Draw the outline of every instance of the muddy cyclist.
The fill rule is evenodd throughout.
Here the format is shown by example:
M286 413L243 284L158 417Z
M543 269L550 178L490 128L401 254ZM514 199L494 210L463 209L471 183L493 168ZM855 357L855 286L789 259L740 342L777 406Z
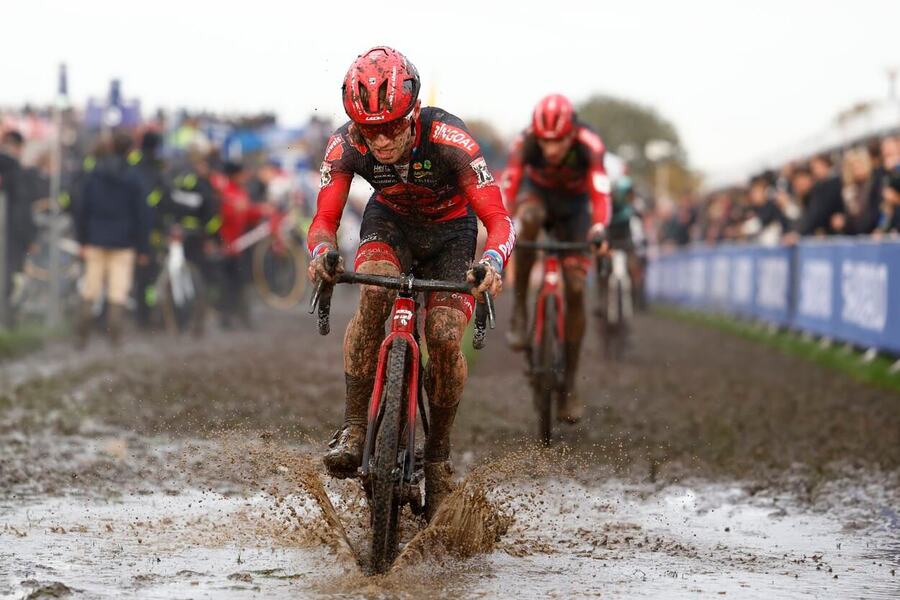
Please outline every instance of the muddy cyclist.
M364 211L354 269L361 273L396 276L404 272L431 279L475 281L471 266L476 253L477 217L487 228L487 241L480 262L487 266L487 275L471 293L476 296L500 293L501 273L515 243L515 233L497 186L477 143L461 119L439 108L420 106L420 79L416 68L400 53L388 47L376 47L357 57L346 74L342 90L344 108L350 120L329 138L321 168L321 183L316 212L307 237L312 259L308 272L310 280L333 280L323 262L327 252L336 248L336 233L354 174L362 176L375 190ZM426 515L429 519L452 488L449 436L467 374L467 363L460 349L463 332L476 304L472 295L433 292L426 297L425 338L430 357L424 375L432 427L425 446ZM344 342L346 397L344 424L332 440L323 462L331 475L338 477L354 476L360 464L366 429L366 412L374 381L376 360L394 295L384 288L362 286L359 306L347 329Z
M599 136L578 121L572 103L563 95L553 94L542 99L534 109L531 126L519 135L513 143L508 164L503 179L504 193L510 213L516 215L522 240L535 241L542 227L559 242L589 241L603 236L610 217L610 185L604 166L605 147ZM584 290L590 258L583 255L568 255L563 262L566 302L566 378L568 390L557 413L560 420L572 423L579 421L584 411L576 391L575 379L585 325ZM523 350L527 344L526 325L528 321L526 309L529 278L536 256L533 251L516 251L514 308L507 342L515 350ZM606 243L600 246L601 253L606 251Z

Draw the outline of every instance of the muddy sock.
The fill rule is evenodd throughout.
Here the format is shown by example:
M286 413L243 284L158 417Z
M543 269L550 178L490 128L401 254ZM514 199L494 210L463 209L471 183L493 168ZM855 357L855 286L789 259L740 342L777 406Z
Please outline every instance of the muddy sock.
M450 435L457 410L459 404L449 407L442 407L429 403L429 434L426 441L424 453L426 462L448 461L450 453Z
M351 425L366 426L367 422L367 413L369 401L371 396L374 383L374 377L366 377L353 375L349 373L345 373L346 391L346 397L344 425Z

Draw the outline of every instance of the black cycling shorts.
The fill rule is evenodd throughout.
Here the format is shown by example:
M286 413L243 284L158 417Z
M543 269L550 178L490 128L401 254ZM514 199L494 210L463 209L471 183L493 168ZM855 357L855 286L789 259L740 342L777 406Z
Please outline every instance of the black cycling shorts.
M545 213L543 228L553 240L568 242L582 242L587 240L587 236L592 224L590 201L588 193L573 194L540 187L533 183L529 178L524 177L520 189L519 204L523 206L533 202L541 203ZM590 267L590 255L586 252L582 254L567 254L563 260L564 266L570 266L586 272Z
M532 202L539 202L543 205L546 216L544 223L544 230L558 241L585 241L592 222L589 196L587 193L573 194L540 187L533 183L529 178L525 177L522 182L519 201L522 205Z
M355 270L359 270L361 264L370 261L387 261L392 263L403 273L408 273L420 278L463 282L475 256L477 241L477 222L472 210L464 217L447 221L435 222L411 219L395 212L372 196L365 208L360 229L360 243L355 262ZM469 319L474 309L474 300L471 295L445 292L428 293L425 310L438 306L447 306L461 310Z

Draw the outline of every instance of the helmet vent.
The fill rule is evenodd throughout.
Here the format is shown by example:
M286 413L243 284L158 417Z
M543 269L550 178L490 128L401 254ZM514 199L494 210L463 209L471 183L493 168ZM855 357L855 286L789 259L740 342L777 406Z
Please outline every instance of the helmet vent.
M387 95L388 85L388 81L385 79L379 87L378 92L378 108L379 110L383 109L389 111L393 110L391 106L388 106Z

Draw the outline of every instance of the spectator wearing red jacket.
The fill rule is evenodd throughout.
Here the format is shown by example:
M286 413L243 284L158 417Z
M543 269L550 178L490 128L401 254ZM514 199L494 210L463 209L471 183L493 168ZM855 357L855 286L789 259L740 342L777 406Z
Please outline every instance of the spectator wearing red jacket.
M222 224L219 230L219 235L225 256L222 266L223 295L221 309L223 327L231 328L236 317L248 328L250 324L250 314L245 292L249 269L247 258L238 246L239 239L251 228L272 211L269 206L252 202L246 189L247 174L242 165L234 162L226 162L224 166L224 175L217 175L210 179L220 195Z

